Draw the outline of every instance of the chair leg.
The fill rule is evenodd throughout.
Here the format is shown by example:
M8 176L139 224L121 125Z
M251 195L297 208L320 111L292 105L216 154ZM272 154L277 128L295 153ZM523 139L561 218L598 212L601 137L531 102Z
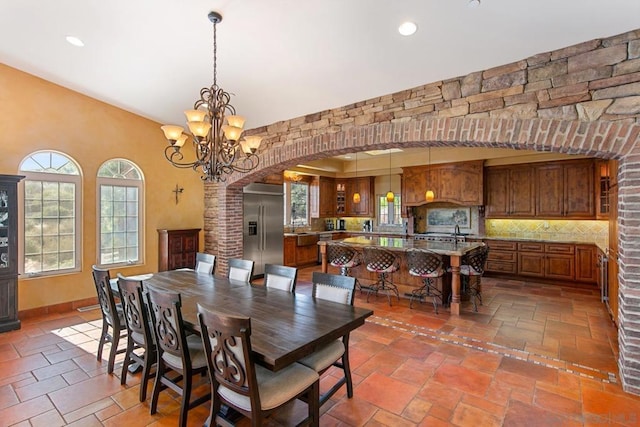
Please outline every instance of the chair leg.
M190 405L190 400L192 385L192 377L189 373L185 371L183 377L182 397L181 404L179 419L179 427L185 427L187 424L187 420L188 412Z
M163 387L162 384L162 379L165 370L164 365L158 356L157 368L156 369L156 373L150 406L150 414L153 415L157 412L157 405L159 397L160 392Z
M344 337L343 341L345 348L342 358L342 368L343 368L346 381L347 393L348 398L353 398L353 389L352 378L350 369L349 354L349 349L348 345L349 345L348 335Z
M125 385L127 377L128 372L128 368L132 361L131 358L131 354L133 350L134 346L133 340L129 336L127 339L127 347L125 353L125 357L123 361L121 376L121 385Z
M145 350L144 359L140 389L140 402L144 402L146 400L147 388L148 382L150 378L151 368L153 364L153 359L156 355L150 353L149 350Z
M120 331L116 331L114 329L112 338L111 342L112 348L111 346L108 364L108 368L107 372L112 375L115 363L115 358L118 350L118 346L120 337Z
M106 341L106 337L108 332L108 325L105 319L103 317L102 329L99 342L97 355L97 359L99 362L102 358L102 354L104 345Z
M320 400L319 387L319 379L314 382L314 383L311 387L307 404L308 404L308 411L309 425L316 426L320 425L319 418L320 417L319 412L320 405L319 400Z

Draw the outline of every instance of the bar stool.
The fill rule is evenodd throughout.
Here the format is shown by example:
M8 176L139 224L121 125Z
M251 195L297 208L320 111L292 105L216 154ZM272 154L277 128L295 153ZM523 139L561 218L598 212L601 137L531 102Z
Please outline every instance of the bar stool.
M327 245L327 259L330 265L340 269L340 274L344 276L350 276L350 269L361 264L361 260L358 252L354 249L342 243L336 243ZM359 289L362 293L362 288L357 278L355 279L356 289Z
M478 311L477 304L477 299L482 306L481 287L481 278L484 272L486 262L488 255L489 248L485 245L473 249L463 257L460 268L460 275L466 283L468 292L473 304L474 310L476 313Z
M367 295L367 303L369 300L369 295L373 290L376 294L380 291L385 291L391 307L391 292L395 293L399 302L399 293L397 287L388 275L395 272L399 269L399 262L394 253L385 249L370 247L363 247L364 262L367 270L378 274L378 278L377 282L370 286Z
M414 298L418 298L421 303L427 295L432 298L435 313L438 314L438 299L443 305L443 292L436 286L435 279L442 277L444 273L442 256L431 251L419 249L409 249L406 253L409 274L423 279L423 286L412 291L410 299L410 308L412 308Z

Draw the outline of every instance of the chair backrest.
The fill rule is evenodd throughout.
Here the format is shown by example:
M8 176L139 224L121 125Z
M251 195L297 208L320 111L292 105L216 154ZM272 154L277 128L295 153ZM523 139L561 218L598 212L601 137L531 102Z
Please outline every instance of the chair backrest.
M200 273L204 273L213 274L215 266L215 255L204 253L198 252L196 255L196 260L195 271Z
M356 278L350 276L336 275L318 272L313 272L312 277L313 287L312 294L314 298L316 298L353 305L355 292Z
M201 330L201 335L209 369L210 377L215 390L221 385L236 393L249 398L251 402L251 408L261 409L256 376L254 361L251 355L251 318L226 315L212 311L198 304L198 318Z
M252 279L254 266L254 261L250 260L236 259L229 259L228 262L229 269L228 274L228 278L249 283Z
M150 321L150 317L143 295L143 285L142 281L129 279L118 273L118 286L120 294L120 298L123 305L124 316L131 339L136 343L146 348L150 348L153 344L153 332Z
M149 311L151 315L155 338L157 345L160 358L171 368L179 371L191 369L191 362L186 341L186 336L183 325L181 310L181 301L179 293L163 291L155 288L152 286L146 286Z
M330 244L326 246L327 250L327 259L330 264L338 267L347 264L353 260L357 258L358 252L351 247L345 244L341 243L334 244Z
M487 259L489 250L488 246L484 245L473 249L466 254L461 261L461 264L469 266L472 271L472 274L478 275L482 275L484 272L485 266Z
M367 266L375 270L384 270L390 267L395 264L398 265L398 260L394 253L385 249L378 248L374 247L364 247L363 250L364 261Z
M295 292L295 288L297 279L297 268L279 265L269 264L265 264L264 283L267 288L273 288L283 290L289 292Z
M111 287L111 280L109 271L105 269L101 269L94 265L92 267L93 273L93 277L101 310L105 321L115 329L118 330L120 326L120 318L117 310L112 288Z
M410 274L416 276L424 276L429 275L442 269L443 261L442 256L431 251L412 248L406 251L406 258L408 269Z

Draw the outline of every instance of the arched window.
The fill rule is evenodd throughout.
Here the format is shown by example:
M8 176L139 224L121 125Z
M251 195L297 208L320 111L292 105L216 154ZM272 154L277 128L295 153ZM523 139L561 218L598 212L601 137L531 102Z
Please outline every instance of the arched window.
M20 172L26 177L24 183L23 272L27 275L54 274L80 270L81 244L81 175L79 166L74 160L62 153L51 151L40 151L30 155L20 164Z
M143 234L143 179L141 170L133 163L124 159L112 159L107 161L99 168L97 177L99 222L98 243L99 250L97 264L104 266L137 264L142 262Z

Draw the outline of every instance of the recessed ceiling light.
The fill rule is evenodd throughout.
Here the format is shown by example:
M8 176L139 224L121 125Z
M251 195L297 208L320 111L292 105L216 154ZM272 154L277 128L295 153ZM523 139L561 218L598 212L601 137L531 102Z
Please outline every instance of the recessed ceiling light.
M414 34L417 30L417 25L413 22L408 21L403 23L398 27L398 31L401 35L405 36L409 36Z
M84 42L80 39L74 36L66 36L66 41L72 45L78 47L84 47Z
M479 0L470 0L468 3L468 7L470 8L474 8L478 7L481 3L481 1Z

